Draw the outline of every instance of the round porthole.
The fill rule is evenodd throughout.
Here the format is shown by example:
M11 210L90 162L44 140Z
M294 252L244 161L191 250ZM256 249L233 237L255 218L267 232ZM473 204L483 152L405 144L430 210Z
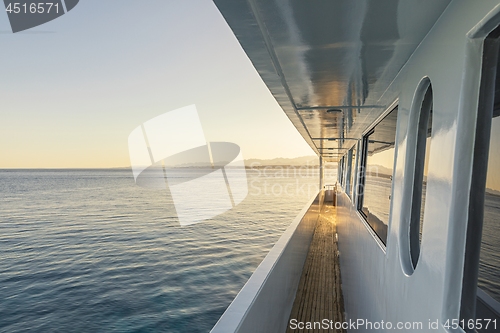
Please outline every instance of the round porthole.
M408 152L409 156L407 170L409 175L413 175L407 181L405 192L409 195L407 207L408 216L402 229L402 237L407 237L407 239L403 239L402 244L405 248L403 258L404 262L403 266L407 274L412 274L418 264L421 252L422 237L427 189L427 179L432 131L433 107L433 92L431 82L426 76L420 83L415 93L409 121L408 144Z

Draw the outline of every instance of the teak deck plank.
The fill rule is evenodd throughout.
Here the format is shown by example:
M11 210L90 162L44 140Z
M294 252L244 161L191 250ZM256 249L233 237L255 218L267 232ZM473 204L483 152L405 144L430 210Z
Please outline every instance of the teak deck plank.
M305 263L290 316L289 320L295 319L299 322L320 322L324 319L332 320L334 322L344 322L344 310L340 276L340 268L336 236L336 207L324 204L316 226L313 237ZM292 329L289 324L286 333L304 332L311 333L336 332L346 332L341 329L324 329L320 327L309 329Z

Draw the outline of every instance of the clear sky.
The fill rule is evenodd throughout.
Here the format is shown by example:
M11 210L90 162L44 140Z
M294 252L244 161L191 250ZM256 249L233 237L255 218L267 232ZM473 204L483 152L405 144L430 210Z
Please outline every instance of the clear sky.
M244 158L257 158L294 157L314 154L293 126L267 89L214 4L211 0L189 0L185 1L163 0L83 0L69 13L53 21L20 33L12 34L6 13L0 13L0 37L2 45L0 75L0 168L101 167L121 167L130 165L127 144L128 136L133 129L145 121L170 110L196 103L207 141L231 141L241 146Z

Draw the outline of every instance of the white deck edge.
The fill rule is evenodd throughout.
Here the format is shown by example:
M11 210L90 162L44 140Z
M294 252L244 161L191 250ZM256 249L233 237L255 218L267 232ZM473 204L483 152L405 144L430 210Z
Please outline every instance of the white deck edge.
M267 333L285 332L303 267L316 224L323 199L320 195L317 214L307 214L320 192L317 192L314 196L302 210L285 231L243 287L212 329L211 333L256 332Z

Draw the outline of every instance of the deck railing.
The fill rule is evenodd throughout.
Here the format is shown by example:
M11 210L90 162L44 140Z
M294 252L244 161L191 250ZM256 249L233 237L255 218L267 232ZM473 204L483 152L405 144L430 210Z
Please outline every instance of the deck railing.
M324 191L320 191L307 205L294 220L258 267L213 328L211 333L278 332L284 332L287 327L288 321L295 297L305 260L307 256L313 234L324 198Z

